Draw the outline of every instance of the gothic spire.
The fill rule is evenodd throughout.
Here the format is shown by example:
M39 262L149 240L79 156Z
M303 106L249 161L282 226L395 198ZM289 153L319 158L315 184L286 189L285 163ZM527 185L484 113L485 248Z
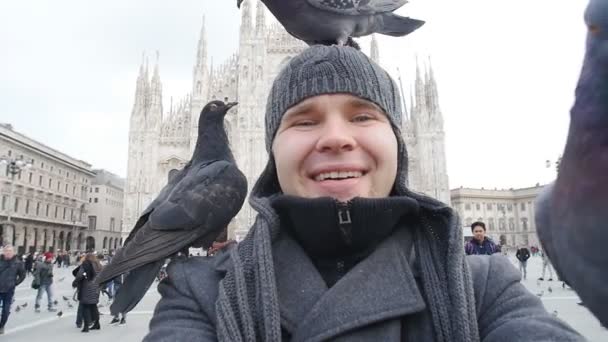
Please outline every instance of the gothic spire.
M251 0L244 0L241 5L241 36L245 36L249 34L252 30L251 8L250 1Z
M266 23L265 16L265 7L261 0L257 0L256 13L256 35L259 37L263 38L265 34Z
M416 107L419 111L426 107L426 98L425 87L424 76L420 74L420 70L419 61L416 55L416 69L415 92Z
M158 49L156 52L156 63L154 69L153 77L152 78L152 82L158 83L159 81L160 83L159 66L159 59L160 55Z
M376 39L375 34L372 34L371 46L370 51L370 56L371 60L372 60L378 64L379 64L379 51L378 44Z
M200 32L195 65L196 68L202 68L206 67L207 53L207 42L206 37L205 20L205 16L203 16L202 21L201 30Z
M134 104L132 112L132 115L136 115L141 112L144 107L145 109L147 86L148 88L148 81L146 72L145 67L145 61L146 59L145 54L145 50L142 54L142 61L139 68L139 72L136 83L135 98Z
M427 79L425 87L426 88L427 100L429 108L429 114L437 120L442 121L441 111L440 110L438 96L437 86L432 65L431 60L429 55L428 62L428 70Z

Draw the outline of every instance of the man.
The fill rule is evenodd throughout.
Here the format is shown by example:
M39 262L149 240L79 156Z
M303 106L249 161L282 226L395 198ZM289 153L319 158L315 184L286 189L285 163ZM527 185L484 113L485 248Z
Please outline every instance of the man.
M540 278L537 280L543 281L546 273L547 268L549 272L549 276L548 281L552 281L553 273L552 266L550 261L544 250L542 251L538 251L541 253L542 263L542 274Z
M123 274L116 277L110 281L113 285L113 296L117 293L123 283L125 275L126 274ZM110 323L112 325L118 324L122 326L126 325L126 313L116 313L118 314L114 315Z
M471 230L474 236L472 240L468 242L465 246L465 253L468 255L490 255L499 252L499 249L493 241L489 238L485 236L486 228L484 222L474 222L471 226Z
M7 322L10 312L11 305L13 300L15 289L26 277L26 272L23 263L14 254L14 250L12 245L5 245L3 248L3 253L0 257L0 302L2 305L2 311L0 321L0 335L4 333L4 328Z
M55 312L56 310L53 306L53 295L52 291L53 277L53 264L52 255L46 255L43 261L38 261L36 264L36 268L34 272L34 276L35 280L39 285L37 294L35 302L35 312L40 313L40 302L42 298L42 294L46 292L48 303L47 307L49 312Z
M169 277L158 285L162 298L156 308L145 341L315 341L328 340L351 341L465 341L494 340L527 341L531 335L540 340L578 341L583 339L569 327L546 312L540 301L520 284L518 272L501 256L472 256L466 261L462 249L462 230L453 210L442 203L406 189L407 155L401 133L401 110L397 87L389 75L361 52L349 47L313 46L291 59L275 79L268 98L266 114L266 146L269 153L268 164L252 189L249 202L259 214L244 240L213 258L190 258L173 261L168 268Z
M28 274L32 274L33 272L34 257L33 257L32 253L28 253L26 258L25 261L25 267L26 271Z
M62 259L62 254L60 253L59 252L55 260L55 264L57 264L57 267L60 268L62 267L63 257Z
M528 249L524 246L521 246L516 252L516 258L518 259L519 263L519 269L523 276L523 279L526 280L527 276L527 261L530 257L530 253Z

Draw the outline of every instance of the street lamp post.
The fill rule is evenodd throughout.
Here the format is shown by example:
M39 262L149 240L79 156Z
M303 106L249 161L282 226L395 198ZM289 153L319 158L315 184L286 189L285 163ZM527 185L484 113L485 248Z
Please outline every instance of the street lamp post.
M19 175L22 170L32 167L33 160L27 161L21 157L17 158L4 157L0 157L0 165L6 165L8 175L10 176L10 187L8 199L8 206L7 221L3 223L3 227L11 227L13 230L13 236L15 233L14 229L15 227L11 220L12 216L12 206L11 201L13 193L15 180L15 176ZM0 241L0 243L4 243L4 241Z

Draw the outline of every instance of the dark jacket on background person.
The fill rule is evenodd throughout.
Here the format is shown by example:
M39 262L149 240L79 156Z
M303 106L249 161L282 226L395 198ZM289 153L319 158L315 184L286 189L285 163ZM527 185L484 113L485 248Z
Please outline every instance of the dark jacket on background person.
M27 255L25 259L25 269L27 272L31 272L34 263L34 259L32 254L31 253Z
M468 255L489 255L500 252L500 250L496 244L489 238L485 237L481 243L477 240L473 238L472 240L468 241L465 245L465 253Z
M530 257L530 253L528 249L524 247L520 248L519 248L516 253L516 257L519 261L523 262L527 261Z
M4 293L12 291L17 286L25 280L26 274L24 266L20 259L16 256L10 259L5 259L5 255L0 255L0 293Z
M78 292L77 297L80 302L84 304L97 304L99 301L100 293L100 289L94 280L96 273L91 262L86 259L78 269L75 281L78 285Z
M314 208L314 218L308 210L287 213L294 218L289 225L287 217L281 216L282 231L272 245L283 341L434 341L435 336L429 308L421 281L422 275L412 240L417 231L406 221L396 220L380 213L397 213L399 206L389 207L382 205L383 211L375 212L372 208L368 216L353 212L353 228L346 242L337 228L331 228L337 214L330 211L326 216L321 208ZM544 340L577 341L584 340L567 325L547 313L539 299L524 288L519 272L501 255L467 257L473 281L479 332L482 341L528 341L531 335ZM216 305L220 282L231 267L230 253L226 252L213 258L195 257L171 262L168 268L169 277L158 286L162 296L150 324L150 332L143 341L215 341L217 318Z
M39 279L39 285L49 285L53 283L53 266L52 262L40 261L36 263L36 268L33 276Z

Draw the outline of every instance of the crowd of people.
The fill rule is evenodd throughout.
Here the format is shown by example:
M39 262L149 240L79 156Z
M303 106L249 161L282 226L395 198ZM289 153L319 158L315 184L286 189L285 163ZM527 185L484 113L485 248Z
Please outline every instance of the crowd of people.
M54 295L54 269L75 266L72 272L74 277L72 285L75 292L73 298L78 301L78 306L76 318L76 327L81 328L82 333L101 329L98 307L101 294L107 295L108 301L112 301L123 280L123 276L118 277L100 287L95 281L95 277L102 269L104 264L111 260L112 253L78 252L69 253L64 251L39 253L30 253L23 255L16 255L13 245L4 245L0 257L0 303L2 310L0 324L0 334L4 334L4 328L8 320L14 300L15 288L29 277L31 278L31 288L37 291L34 306L35 313L41 313L41 302L46 295L47 307L48 312L56 312L58 302ZM112 317L110 324L126 325L126 315L117 316Z

